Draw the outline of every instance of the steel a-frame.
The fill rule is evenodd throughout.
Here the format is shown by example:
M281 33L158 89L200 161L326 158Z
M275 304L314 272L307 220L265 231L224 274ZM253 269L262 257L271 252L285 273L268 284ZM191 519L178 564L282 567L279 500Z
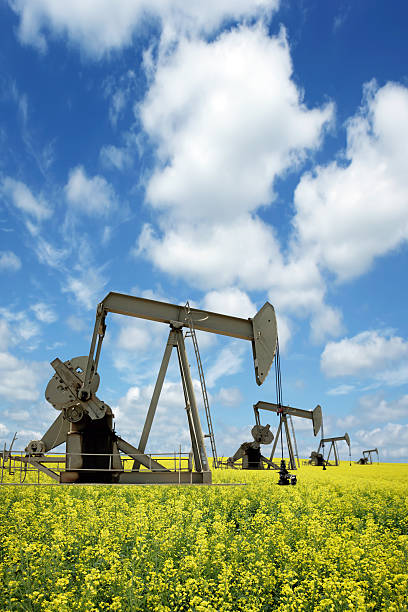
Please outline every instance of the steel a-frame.
M268 301L252 319L246 319L190 308L183 306L112 292L97 306L95 325L88 357L77 357L64 362L57 358L51 364L55 372L46 389L46 399L61 413L41 439L30 442L26 449L26 455L18 458L25 465L29 464L62 483L80 483L105 482L135 484L150 483L211 483L211 475L185 346L183 328L191 328L192 320L195 329L250 341L252 346L256 382L259 386L264 382L274 358L277 342L277 329L274 308ZM95 395L99 385L98 365L106 329L106 317L110 313L167 323L170 331L138 446L134 446L116 434L112 427L113 415L111 408ZM191 443L193 461L189 461L185 469L171 469L156 457L146 454L146 447L172 351L175 347L177 353ZM58 472L52 469L52 458L45 454L63 443L67 443L63 469ZM123 454L133 459L132 470L124 469Z
M318 449L316 453L317 457L320 453L320 450L323 450L325 443L330 443L329 451L327 456L325 460L325 465L333 465L329 463L331 453L333 450L334 460L334 465L337 466L339 465L339 458L337 446L337 442L344 440L347 444L349 448L350 453L351 446L349 434L347 432L342 436L323 438L320 441Z

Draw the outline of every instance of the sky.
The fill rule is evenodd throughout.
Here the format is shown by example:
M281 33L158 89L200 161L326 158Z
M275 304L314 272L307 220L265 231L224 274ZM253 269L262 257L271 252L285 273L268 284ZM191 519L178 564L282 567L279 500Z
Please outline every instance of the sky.
M196 0L70 0L1 0L0 15L0 449L17 433L15 448L23 449L30 440L40 438L58 414L44 399L45 386L54 373L49 363L57 356L64 361L88 353L97 305L110 290L242 317L252 317L267 300L274 305L278 321L283 403L307 410L322 405L325 437L350 435L353 461L366 449L378 448L381 461L408 461L408 325L407 321L408 205L408 74L407 3L382 1ZM101 381L97 396L113 408L117 433L137 446L169 330L164 324L109 314L99 369ZM262 387L256 385L250 343L200 332L198 336L219 455L231 455L246 440L255 421L252 406L260 400L276 402L274 367ZM189 450L189 436L177 364L173 355L147 449L151 452ZM310 420L293 418L300 456L306 457L319 445ZM186 341L199 403L200 389L191 340ZM279 418L265 412L260 418L276 432ZM348 459L347 445L339 443L340 458Z

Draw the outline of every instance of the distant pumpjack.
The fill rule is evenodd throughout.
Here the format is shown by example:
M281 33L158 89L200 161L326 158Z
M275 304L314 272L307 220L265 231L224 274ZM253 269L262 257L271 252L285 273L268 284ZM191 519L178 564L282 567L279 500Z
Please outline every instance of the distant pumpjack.
M252 428L251 433L254 439L252 442L243 442L235 453L235 454L227 459L227 467L235 467L235 463L241 459L242 459L242 469L247 469L251 470L264 468L263 462L265 461L269 464L269 460L262 455L260 448L261 444L270 444L273 440L274 436L270 429L270 425L268 424L264 426L260 425L256 425Z
M342 436L323 438L321 439L317 451L313 451L310 457L309 464L314 465L333 465L329 461L332 450L334 455L334 465L337 466L339 465L339 457L336 442L344 440L347 444L349 448L349 452L350 454L351 445L349 436L347 432ZM323 455L320 451L324 446L325 443L330 443L329 452L326 459L324 459Z

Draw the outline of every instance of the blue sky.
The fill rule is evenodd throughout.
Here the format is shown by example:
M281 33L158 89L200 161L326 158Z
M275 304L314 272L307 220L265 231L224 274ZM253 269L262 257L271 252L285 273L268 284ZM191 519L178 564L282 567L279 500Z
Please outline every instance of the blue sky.
M0 240L0 446L18 432L20 448L43 433L58 414L44 399L45 385L54 372L48 363L57 356L64 360L88 353L96 305L110 290L127 293L246 317L253 316L266 300L274 304L278 318L284 403L306 409L323 406L325 435L351 434L353 458L358 459L363 449L378 447L384 461L408 461L408 346L406 273L408 228L408 139L407 6L405 2L298 2L271 0L167 1L17 0L0 2ZM168 332L164 325L110 316L100 365L101 385L98 394L115 411L117 432L137 444ZM230 455L249 435L254 420L251 406L259 400L275 401L274 375L259 388L254 381L250 344L201 333L199 339L219 452ZM173 450L180 444L188 451L188 434L176 364L172 362L152 433L150 451ZM295 422L299 448L304 457L316 446L310 422ZM264 416L275 431L278 419Z

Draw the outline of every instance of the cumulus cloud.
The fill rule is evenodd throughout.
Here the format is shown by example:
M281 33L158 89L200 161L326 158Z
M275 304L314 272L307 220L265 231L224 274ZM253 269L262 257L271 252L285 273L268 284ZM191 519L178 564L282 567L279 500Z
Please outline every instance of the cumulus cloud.
M117 343L119 348L130 351L135 351L144 349L150 344L154 330L158 331L156 326L152 326L150 322L146 323L145 321L131 319L125 321L121 326L120 332L118 336Z
M358 444L364 449L371 448L378 448L380 459L383 458L390 460L402 458L408 456L408 425L397 423L389 422L383 427L364 428L357 430L354 435Z
M348 430L352 427L354 427L359 424L361 423L360 417L353 414L349 414L347 415L342 417L336 420L336 426L339 428L344 430L344 429Z
M42 196L35 197L28 187L22 182L9 177L5 177L0 186L0 194L9 202L29 218L33 219L38 222L48 219L52 215L52 210Z
M302 102L302 94L292 80L292 65L284 31L271 39L260 25L251 28L245 27L225 33L210 45L202 41L182 41L174 54L158 62L149 92L139 108L143 126L155 145L159 162L147 186L147 201L158 213L156 227L145 224L133 254L145 256L169 276L182 276L199 288L217 292L264 290L282 315L282 338L290 338L290 324L284 313L312 317L312 336L318 341L328 335L338 336L342 328L340 312L324 303L326 289L316 258L302 256L299 250L284 256L273 226L260 219L257 211L274 199L273 185L276 178L299 165L309 152L319 147L324 129L332 120L333 108L330 104L310 110Z
M352 338L344 338L337 342L328 342L321 356L321 368L325 375L330 377L349 376L365 376L391 381L390 377L395 376L395 371L390 366L396 364L398 372L400 367L399 361L404 360L405 364L408 356L408 342L402 338L388 333L375 330L361 332Z
M203 301L205 310L243 318L249 318L254 316L258 310L246 293L236 288L232 287L219 291L211 291L206 294Z
M388 421L395 421L398 419L408 418L408 395L404 395L394 400L387 400L378 395L368 395L360 398L359 402L358 415L363 423L371 422L380 423Z
M162 235L158 235L150 225L145 225L139 237L137 248L133 251L134 255L145 255L159 268L171 276L183 276L194 286L211 289L224 289L236 283L248 289L267 289L268 279L276 269L281 258L274 231L259 219L244 216L231 219L228 224L206 224L194 226L183 223L174 228L167 229Z
M65 36L89 55L99 57L104 53L130 45L134 34L147 18L158 20L162 27L162 41L167 45L179 36L185 34L212 33L227 19L233 20L264 15L277 8L279 0L256 0L252 2L245 0L212 0L204 4L196 0L187 3L183 0L124 0L114 5L108 0L89 0L85 3L80 0L71 0L68 4L55 0L9 0L9 5L20 17L18 33L21 43L33 45L43 52L47 50L47 37L52 36Z
M167 274L187 277L189 282L207 290L223 290L234 285L244 291L265 290L279 313L311 318L311 337L320 343L329 335L336 337L343 332L341 311L326 303L327 283L326 271L334 273L339 281L345 281L366 272L376 258L389 252L407 240L408 232L407 179L405 169L408 138L401 137L408 129L408 89L393 82L379 89L373 82L365 87L362 107L347 123L347 146L342 159L303 175L295 193L295 208L289 246L284 256L273 227L257 217L259 207L273 199L273 180L303 156L309 147L300 141L290 146L290 128L282 124L295 113L310 137L309 148L318 147L323 125L331 118L330 106L308 111L300 103L292 106L289 114L285 113L285 93L297 93L290 79L290 60L284 43L270 40L263 46L262 29L243 29L224 35L210 46L194 40L192 55L202 53L204 72L217 52L217 45L234 59L241 54L233 45L239 41L250 57L259 43L264 59L277 44L276 64L285 74L282 97L278 93L264 116L262 102L259 108L256 90L248 87L252 100L239 109L230 104L228 96L236 75L232 59L224 82L195 89L196 98L188 86L171 89L170 84L191 72L189 59L184 58L183 44L170 59L158 65L153 84L141 108L145 128L157 145L160 162L148 186L147 194L150 204L159 211L158 226L145 225L134 252L145 256ZM407 378L405 368L393 373L395 384ZM257 118L261 116L264 129L246 119L246 112ZM275 129L282 131L283 137L275 140L268 131ZM219 74L223 66L221 60L215 74ZM276 165L268 165L269 154ZM261 72L264 63L255 62ZM245 183L253 179L253 189ZM391 382L392 371L385 376ZM244 160L247 151L252 159Z
M218 222L253 211L263 204L269 204L273 196L273 182L276 177L303 158L307 149L316 148L320 141L322 127L331 119L333 109L330 105L310 110L302 102L301 93L291 79L292 67L284 31L277 37L270 38L261 26L253 28L244 28L224 33L212 44L197 40L183 40L175 52L157 65L154 81L139 111L143 127L156 144L161 163L147 185L147 199L154 208L169 211L179 219Z
M243 400L242 394L239 388L235 387L226 388L222 386L214 398L214 406L218 403L222 405L230 406L234 406L238 408Z
M10 402L21 400L32 401L37 400L40 394L40 383L42 383L49 369L49 365L45 363L35 362L27 362L19 359L7 352L0 352L0 396Z
M0 251L0 271L18 271L21 267L21 260L16 254L11 251Z
M347 123L347 146L343 162L334 162L303 176L295 192L296 213L293 222L297 237L302 249L312 254L313 258L343 281L360 275L368 270L375 258L391 251L408 239L408 180L405 161L408 155L408 89L396 83L390 83L379 89L372 82L365 89L362 107Z
M180 382L165 381L157 409L147 447L147 452L170 452L178 450L180 443L184 452L188 452L191 444L187 418L185 411L185 403L184 396ZM129 388L126 394L115 403L112 407L116 420L116 429L120 435L126 438L130 442L137 446L141 434L153 391L154 385L146 385L144 386L133 386Z
M116 207L117 198L113 188L104 177L97 175L92 178L88 178L82 166L79 166L70 171L68 182L65 187L65 192L67 200L71 207L77 212L81 212L90 216L102 216L106 215Z

